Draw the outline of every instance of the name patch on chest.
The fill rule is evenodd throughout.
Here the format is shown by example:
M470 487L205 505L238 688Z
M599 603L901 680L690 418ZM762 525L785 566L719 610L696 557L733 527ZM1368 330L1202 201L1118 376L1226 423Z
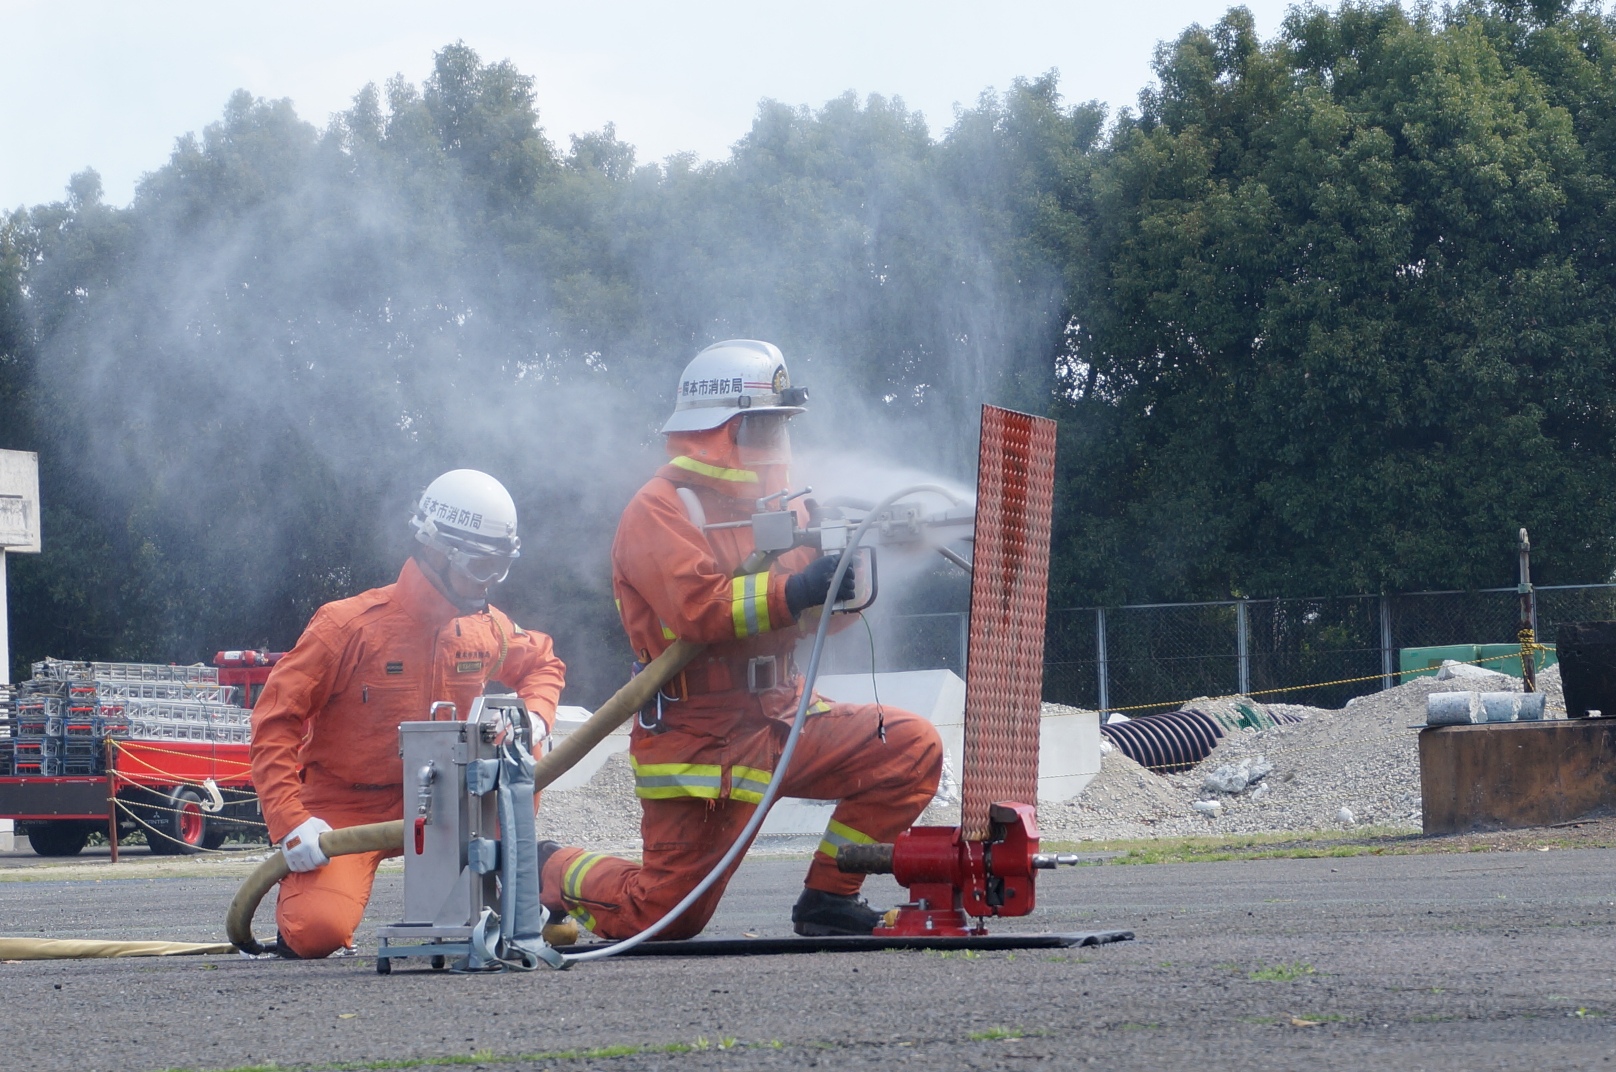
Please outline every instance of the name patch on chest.
M482 660L465 660L456 662L456 673L473 673L481 671L484 665Z
M400 675L404 673L404 665L402 661L393 661L385 663L385 673L389 675Z

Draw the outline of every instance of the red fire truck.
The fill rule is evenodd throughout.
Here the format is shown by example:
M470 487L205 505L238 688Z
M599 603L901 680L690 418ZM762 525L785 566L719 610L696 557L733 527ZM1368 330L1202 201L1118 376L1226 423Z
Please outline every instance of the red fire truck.
M282 653L251 651L217 652L212 667L49 660L35 665L33 679L18 686L9 716L0 725L0 819L13 819L36 853L47 857L76 855L95 832L107 835L116 860L120 840L142 832L153 854L190 854L218 848L232 833L263 836L262 818L250 778L248 717L270 670Z

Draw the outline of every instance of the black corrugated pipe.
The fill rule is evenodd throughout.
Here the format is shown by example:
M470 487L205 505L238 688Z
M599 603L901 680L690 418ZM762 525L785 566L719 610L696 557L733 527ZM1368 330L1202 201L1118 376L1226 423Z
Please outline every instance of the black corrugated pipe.
M1102 725L1101 730L1125 755L1151 770L1161 773L1171 773L1189 769L1206 757L1226 735L1224 727L1216 717L1198 709L1187 709L1135 717L1128 721ZM1275 724L1301 721L1297 716L1269 711L1266 716Z
M1102 726L1102 730L1123 753L1149 769L1164 773L1188 769L1206 757L1225 733L1214 719L1199 710L1183 710L1143 716Z

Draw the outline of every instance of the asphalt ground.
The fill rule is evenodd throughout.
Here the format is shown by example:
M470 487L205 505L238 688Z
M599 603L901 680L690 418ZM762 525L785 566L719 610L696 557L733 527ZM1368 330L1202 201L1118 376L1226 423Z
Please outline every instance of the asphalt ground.
M302 963L227 957L7 963L0 966L6 1024L0 1066L39 1070L224 1069L255 1065L404 1067L450 1062L493 1069L613 1070L1162 1068L1233 1069L1547 1069L1616 1067L1616 996L1612 992L1616 849L1526 851L1082 867L1042 875L1037 914L993 928L1004 931L1134 929L1136 941L1090 949L967 955L908 952L615 960L529 974L462 976L412 966L378 977L372 956ZM135 849L115 868L89 853L72 867L40 867L24 853L0 857L0 934L219 941L225 907L249 862L154 859ZM785 936L803 860L750 860L738 874L708 934ZM397 916L402 875L384 871L360 943L373 951L370 926ZM897 888L883 877L870 884L872 902L897 900Z

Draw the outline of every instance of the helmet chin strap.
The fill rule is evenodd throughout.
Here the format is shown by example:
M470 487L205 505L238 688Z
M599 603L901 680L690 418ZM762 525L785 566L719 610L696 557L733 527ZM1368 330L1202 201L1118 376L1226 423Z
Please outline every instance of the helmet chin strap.
M413 556L436 589L462 614L472 614L486 610L488 606L486 593L481 598L468 599L455 593L448 574L453 567L446 559L442 568L435 567L422 555L417 552Z

